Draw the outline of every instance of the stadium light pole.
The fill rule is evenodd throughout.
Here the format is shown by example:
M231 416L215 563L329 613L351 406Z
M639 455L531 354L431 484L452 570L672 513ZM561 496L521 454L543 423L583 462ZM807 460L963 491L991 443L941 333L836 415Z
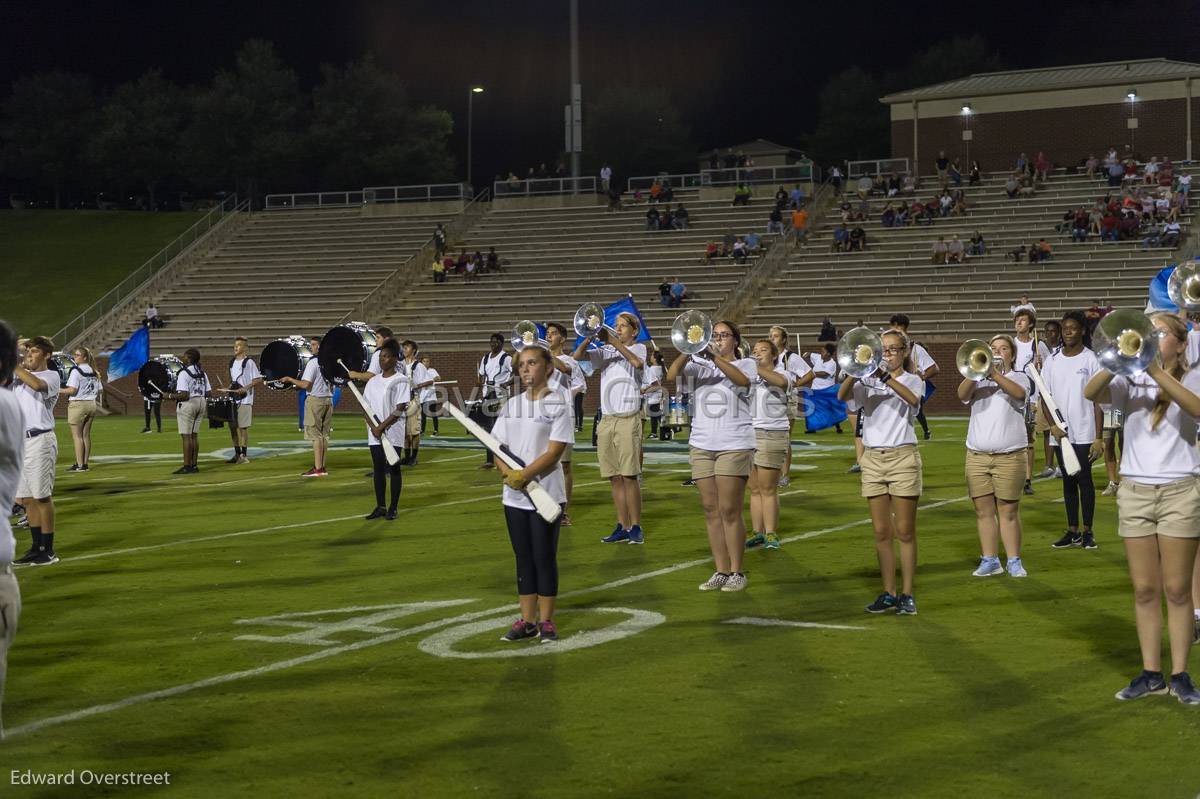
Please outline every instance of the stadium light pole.
M971 118L973 111L972 106L970 102L964 102L961 107L961 111L964 127L962 137L965 148L965 157L966 163L964 167L970 170L970 158L969 154L971 141L973 137L973 133L971 127Z
M484 92L484 88L479 85L470 85L468 95L468 120L467 165L467 184L469 192L473 195L474 189L472 181L473 106L473 99L476 94L480 94Z
M1126 98L1129 103L1129 120L1127 124L1130 136L1130 150L1135 152L1135 132L1138 124L1135 115L1135 104L1137 100L1137 95L1136 88L1130 88L1126 94Z

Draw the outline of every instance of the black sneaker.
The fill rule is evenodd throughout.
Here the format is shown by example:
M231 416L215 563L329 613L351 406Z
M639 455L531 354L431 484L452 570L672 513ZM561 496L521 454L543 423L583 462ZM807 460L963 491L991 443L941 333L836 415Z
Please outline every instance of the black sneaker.
M1060 539L1052 543L1052 547L1057 549L1081 546L1083 541L1082 535L1077 532L1067 530Z
M522 619L518 619L511 626L507 633L500 640L508 642L513 642L538 637L539 632L538 628L535 624L527 622Z
M197 465L193 465L187 468L188 471L185 473L192 474L199 473L199 469Z
M83 464L79 466L79 471L85 472L89 471L90 468L88 464Z
M27 565L36 566L50 565L58 562L60 558L52 551L43 551L36 554L32 560L28 561Z
M371 520L386 517L387 511L383 506L377 506L371 513L364 517L367 520Z
M540 643L550 643L558 640L558 636L556 628L552 621L544 621L538 624Z
M1200 704L1200 691L1195 688L1189 675L1186 671L1171 676L1169 691L1174 696L1182 703L1192 705Z
M930 431L926 430L925 432L924 430L924 440L926 440L927 441L931 439L931 435Z
M396 519L398 515L397 509L393 508L388 510L386 514L385 519L389 521L392 521Z
M877 614L884 613L897 608L897 597L889 593L885 592L878 596L876 600L865 608L866 612Z
M695 486L695 481L690 478L682 481L681 486L687 487L691 486Z
M1098 549L1098 545L1095 541L1093 531L1087 531L1082 534L1081 545L1084 549L1094 550Z
M142 435L143 434L148 434L152 432L150 428L148 427L147 427L141 430Z
M917 611L914 596L906 594L900 594L897 599L897 611L899 615L917 615Z
M174 474L190 474L190 467L184 465L179 468L172 473Z
M29 565L38 554L37 550L32 546L28 551L18 558L13 561L13 566L20 566Z
M80 471L80 467L78 464L74 464L70 467L69 467L68 471L73 472Z
M1143 671L1128 686L1115 694L1115 698L1123 701L1142 698L1154 694L1163 694L1168 693L1168 687L1161 672Z
M225 463L230 464L237 464L239 457L239 453L235 453L233 456L225 461Z
M1024 483L1023 490L1024 495L1032 495L1035 493L1030 480L1026 479Z

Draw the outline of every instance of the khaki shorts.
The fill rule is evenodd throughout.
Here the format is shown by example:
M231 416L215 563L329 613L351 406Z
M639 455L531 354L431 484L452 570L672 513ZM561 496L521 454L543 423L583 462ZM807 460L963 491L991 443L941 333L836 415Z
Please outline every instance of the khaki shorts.
M641 423L640 412L625 416L603 415L597 430L597 451L601 478L609 478L615 476L635 477L641 473L640 455L641 451Z
M406 405L405 416L405 431L407 436L419 436L421 431L421 419L420 414L421 408L419 403L415 401L411 401Z
M1188 477L1167 484L1153 485L1137 483L1129 479L1122 480L1117 495L1119 518L1119 536L1130 538L1161 535L1177 538L1200 538L1200 478Z
M574 445L573 443L566 444L562 455L560 458L560 463L570 463L572 460Z
M1034 429L1035 433L1040 433L1049 432L1051 428L1050 424L1042 410L1040 401L1036 407L1034 413Z
M894 448L865 448L860 462L861 472L861 495L866 498L884 495L903 497L916 497L922 493L923 486L921 457L916 446L909 444Z
M16 497L44 499L52 496L55 482L55 469L58 452L58 447L55 433L51 431L25 440L22 466L19 478Z
M253 406L249 404L237 406L237 427L241 429L249 428L252 426L253 410Z
M755 450L742 450L712 451L691 447L689 451L689 460L693 480L708 478L717 476L749 477L755 454Z
M197 434L206 415L205 399L199 397L193 397L177 404L176 415L178 430L181 435Z
M968 449L966 453L965 470L969 495L972 499L994 494L998 499L1006 501L1017 501L1021 498L1024 486L1026 465L1026 449L1001 454L983 453Z
M68 402L68 423L72 426L82 426L96 416L96 409L97 405L95 400L75 400Z
M793 420L801 416L800 401L800 396L793 392L789 393L786 405L786 415L789 420Z
M21 610L21 599L18 584L12 567L6 564L0 567L0 702L3 698L6 678L7 653L15 637ZM0 729L2 729L2 719L0 719Z
M756 447L752 465L762 468L780 470L785 467L790 437L787 430L763 430L755 429Z
M309 441L321 440L328 441L331 431L333 414L331 397L325 397L309 395L305 399L304 418L304 438Z

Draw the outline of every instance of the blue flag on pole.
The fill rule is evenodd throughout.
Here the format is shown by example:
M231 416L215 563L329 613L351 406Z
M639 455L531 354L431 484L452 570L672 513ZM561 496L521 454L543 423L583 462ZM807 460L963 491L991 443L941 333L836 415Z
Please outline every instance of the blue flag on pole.
M622 313L631 313L636 317L639 323L639 332L635 342L645 342L654 340L631 294L627 296L609 305L604 308L604 324L608 327L615 327L617 317ZM579 363L585 374L590 375L593 369L588 361L583 361ZM589 350L603 346L596 339L589 344ZM572 349L577 348L584 338L577 336Z
M803 388L806 422L806 432L813 433L836 425L848 419L845 403L837 399L838 386L834 385L823 389L815 390Z
M149 360L150 354L149 328L144 326L138 328L119 349L111 353L107 371L109 381L114 381L124 376L138 372L143 365Z

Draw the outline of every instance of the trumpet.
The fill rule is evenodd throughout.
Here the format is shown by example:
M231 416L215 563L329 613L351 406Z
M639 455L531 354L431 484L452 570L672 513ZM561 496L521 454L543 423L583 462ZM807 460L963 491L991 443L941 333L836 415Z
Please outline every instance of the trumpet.
M529 320L521 320L513 328L510 340L513 347L518 352L528 347L541 345L542 340L538 327L535 323Z
M837 344L837 361L844 374L860 379L870 375L877 371L882 361L882 340L878 334L866 327L856 327L847 332Z
M713 331L713 325L710 315L698 310L689 310L680 314L673 322L671 330L671 337L672 343L676 350L684 354L693 355L704 351L710 343Z
M994 357L990 347L985 341L978 339L971 339L964 342L957 351L955 360L958 371L965 379L978 382L987 378L993 367L998 368L1002 362L1000 358Z
M1099 321L1093 336L1096 353L1101 364L1107 369L1118 375L1131 376L1145 371L1157 355L1160 335L1150 318L1137 309L1124 308L1112 311Z
M1194 260L1184 264L1177 265L1168 280L1168 293L1172 301L1182 310L1193 313L1200 312L1200 263Z
M605 318L604 309L598 304L594 302L589 302L582 305L575 314L573 326L577 335L584 338L596 336L605 326Z

